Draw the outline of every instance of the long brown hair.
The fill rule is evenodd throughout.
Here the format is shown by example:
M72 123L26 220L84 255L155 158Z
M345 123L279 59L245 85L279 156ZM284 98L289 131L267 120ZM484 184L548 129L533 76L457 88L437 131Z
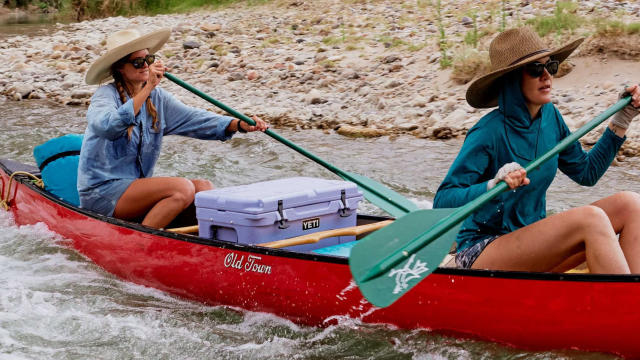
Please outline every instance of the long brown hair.
M128 54L111 65L110 72L114 80L116 88L119 94L121 100L123 104L127 101L126 95L133 98L132 92L126 85L120 70L128 61L130 54ZM155 106L152 102L150 95L146 100L147 111L151 115L152 119L152 129L157 132L159 131L157 125L157 110ZM131 134L135 125L131 125L127 130L128 137L131 139Z

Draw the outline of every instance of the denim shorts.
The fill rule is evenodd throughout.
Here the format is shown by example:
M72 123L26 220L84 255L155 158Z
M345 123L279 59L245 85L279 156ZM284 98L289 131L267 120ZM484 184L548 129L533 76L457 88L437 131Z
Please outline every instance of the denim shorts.
M492 242L496 239L500 237L500 235L491 235L479 241L475 244L456 253L455 258L456 266L460 268L469 269L473 264L484 249Z
M135 179L119 179L106 182L97 187L85 192L79 191L80 207L106 216L112 216L116 206L117 202L126 190Z

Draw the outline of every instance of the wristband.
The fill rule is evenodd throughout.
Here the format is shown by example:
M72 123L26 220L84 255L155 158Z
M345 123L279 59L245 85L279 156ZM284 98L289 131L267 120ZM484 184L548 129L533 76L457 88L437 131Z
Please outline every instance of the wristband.
M241 133L247 133L247 131L241 127L241 122L243 121L239 120L238 119L237 127L237 131Z

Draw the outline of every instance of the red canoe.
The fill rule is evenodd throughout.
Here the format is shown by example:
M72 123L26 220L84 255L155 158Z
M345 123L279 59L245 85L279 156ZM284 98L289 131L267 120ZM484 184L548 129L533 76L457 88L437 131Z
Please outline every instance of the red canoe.
M326 325L343 316L358 319L364 322L390 324L406 329L422 328L454 335L489 340L533 350L574 349L612 353L629 358L640 358L640 313L637 308L640 297L640 275L599 275L487 271L440 268L388 308L376 308L364 299L352 279L346 258L235 244L151 229L137 224L106 217L79 209L59 201L33 184L26 176L16 175L9 193L9 174L20 169L38 173L36 168L3 159L0 163L3 199L7 199L17 224L45 223L51 230L71 240L73 247L109 272L129 281L209 304L237 306L254 311L269 312L305 325ZM360 215L359 223L382 220L375 217Z

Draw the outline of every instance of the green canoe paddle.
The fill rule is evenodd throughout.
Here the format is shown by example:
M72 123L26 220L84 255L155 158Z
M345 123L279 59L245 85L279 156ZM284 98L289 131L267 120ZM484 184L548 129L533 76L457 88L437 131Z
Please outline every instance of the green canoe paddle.
M490 190L462 207L450 209L428 209L411 212L399 218L389 225L363 238L352 248L349 260L349 265L353 276L364 297L373 304L380 307L386 307L398 299L437 268L450 249L455 239L461 222L479 208L509 187L502 181ZM561 141L554 147L525 167L528 174L556 155L607 119L630 103L632 97L628 96L621 100L601 114Z
M366 199L383 210L395 217L401 216L419 209L415 204L401 195L378 182L364 176L342 170L318 157L312 153L297 145L268 128L265 133L280 142L301 154L326 168L343 179L356 183L360 188ZM245 122L251 125L256 125L254 120L224 104L202 92L186 82L167 72L164 72L165 77L182 87L230 114L236 118Z

